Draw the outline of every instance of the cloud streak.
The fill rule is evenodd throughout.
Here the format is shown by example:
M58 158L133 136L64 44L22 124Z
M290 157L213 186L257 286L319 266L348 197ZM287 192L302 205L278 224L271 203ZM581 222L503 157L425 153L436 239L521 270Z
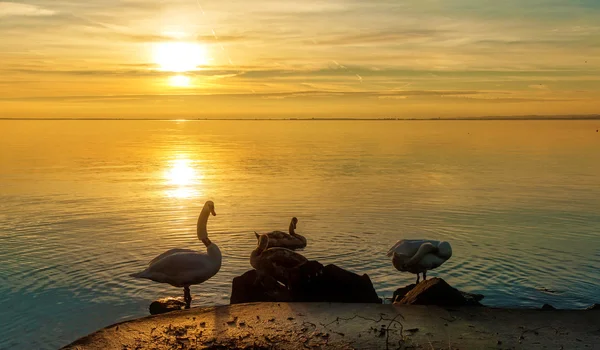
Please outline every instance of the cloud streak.
M229 113L234 109L245 110L247 103L253 106L255 114L303 110L307 113L419 113L429 110L458 115L465 112L485 114L486 108L476 106L493 104L504 113L526 111L534 114L546 103L558 112L586 111L596 108L586 101L600 98L600 29L597 23L600 5L596 0L508 0L492 4L473 0L438 1L346 0L295 2L264 0L200 1L202 11L194 0L152 2L141 0L106 0L68 1L64 0L0 1L0 92L5 110L8 103L15 113L27 113L34 105L53 104L90 104L101 99L141 109L154 99L170 99L174 111L192 111L216 101ZM205 46L207 64L184 74L190 78L190 87L168 85L172 73L160 71L154 63L154 42L186 41ZM285 105L285 108L269 110L273 105ZM89 96L85 103L77 94ZM97 97L108 92L114 97ZM199 96L176 95L183 92Z
M52 16L58 13L52 10L40 7L33 5L11 2L0 2L0 18L5 17L26 17L31 16L35 17L40 16Z

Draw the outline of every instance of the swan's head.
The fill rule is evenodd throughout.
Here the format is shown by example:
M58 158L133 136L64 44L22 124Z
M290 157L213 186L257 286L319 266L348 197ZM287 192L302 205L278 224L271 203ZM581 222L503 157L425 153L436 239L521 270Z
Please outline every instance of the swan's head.
M295 217L294 216L291 220L291 225L295 230L298 222L298 219Z
M210 211L210 213L214 216L216 216L216 213L214 207L214 202L212 201L208 201L205 203L205 207L207 207Z

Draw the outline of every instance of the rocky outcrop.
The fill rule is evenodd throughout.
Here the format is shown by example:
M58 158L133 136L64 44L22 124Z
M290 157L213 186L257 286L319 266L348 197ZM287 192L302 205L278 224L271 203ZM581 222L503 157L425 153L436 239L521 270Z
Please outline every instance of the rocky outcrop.
M365 274L361 276L343 269L335 265L324 266L316 261L310 261L294 269L289 271L289 281L287 287L271 278L263 278L258 282L256 270L249 271L238 277L234 278L232 285L232 291L230 300L231 304L266 301L313 302L371 303L381 303L381 299L377 295L370 278Z
M163 314L168 312L181 310L185 308L186 305L184 301L179 298L165 297L167 298L162 298L154 301L150 304L149 309L151 315Z
M404 287L401 287L396 290L393 295L393 299L392 299L394 303L398 302L409 292L416 287L416 284L413 283Z
M415 305L459 306L483 306L479 301L483 299L483 295L477 294L472 294L460 291L452 287L441 278L431 278L416 285L414 284L398 289L394 294L394 304Z
M234 278L232 284L232 292L230 298L230 303L233 304L253 302L283 302L292 300L289 290L272 278L265 278L261 281L258 281L258 275L256 270L250 270L242 275Z
M541 308L541 310L555 310L557 309L553 306L549 304L544 304Z
M589 311L595 310L593 311L599 311L600 309L600 304L594 304L589 307L585 309Z

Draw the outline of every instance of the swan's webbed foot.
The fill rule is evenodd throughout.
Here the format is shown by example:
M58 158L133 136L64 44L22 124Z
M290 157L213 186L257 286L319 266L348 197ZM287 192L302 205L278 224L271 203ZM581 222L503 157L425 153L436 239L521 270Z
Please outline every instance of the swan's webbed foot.
M191 292L189 286L185 286L187 287L184 287L184 301L186 305L185 304L185 309L189 309L191 307L191 303L192 299Z

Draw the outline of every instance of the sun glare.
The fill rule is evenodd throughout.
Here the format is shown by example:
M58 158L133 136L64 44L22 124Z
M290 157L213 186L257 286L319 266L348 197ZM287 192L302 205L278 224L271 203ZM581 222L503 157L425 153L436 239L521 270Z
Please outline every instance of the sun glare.
M192 184L196 178L196 174L193 168L189 165L190 161L186 159L180 159L176 160L171 168L167 170L166 177L170 184L175 185L182 186L186 186Z
M189 198L197 196L198 192L196 189L202 177L191 165L191 161L188 159L178 159L173 162L170 168L167 169L165 173L165 178L169 186L166 193L169 197L180 198Z
M188 87L191 85L191 81L190 77L183 75L174 75L176 76L171 76L169 79L169 83L171 86L178 87Z
M176 72L183 72L195 70L198 66L206 64L208 60L206 50L203 46L197 44L184 42L166 42L162 43L156 44L153 51L154 61L163 71Z

